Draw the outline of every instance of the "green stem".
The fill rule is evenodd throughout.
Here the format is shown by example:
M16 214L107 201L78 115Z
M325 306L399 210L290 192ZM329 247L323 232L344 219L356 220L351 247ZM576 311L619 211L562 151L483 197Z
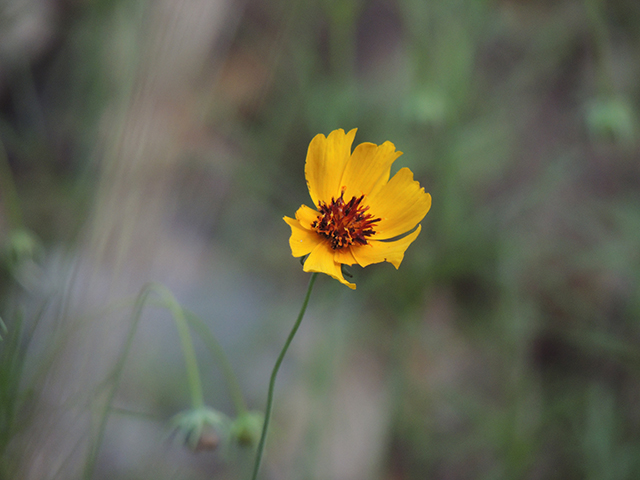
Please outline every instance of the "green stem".
M596 72L601 94L613 95L615 91L615 86L613 80L613 72L609 34L603 12L604 6L602 0L585 0L586 11L592 28L593 38L595 48Z
M135 302L130 329L122 352L109 378L113 382L101 412L95 442L90 448L83 476L84 480L90 480L97 459L97 455L103 439L112 403L118 388L126 360L132 344L145 304L150 293L155 291L173 316L181 341L193 409L204 408L204 398L194 349L185 314L182 308L168 289L161 284L153 283L148 283L142 289Z
M86 480L90 480L105 431L111 405L116 393L125 363L127 357L132 344L135 333L147 298L152 291L154 286L153 284L147 284L142 289L136 300L132 316L132 320L128 335L122 352L118 359L112 375L112 386L100 415L100 421L97 432L95 443L91 446L88 458L85 467L83 477Z
M269 385L265 415L261 437L258 445L254 467L252 476L252 480L256 480L258 473L265 445L272 408L276 377L281 364L288 349L300 325L305 313L309 300L312 289L318 274L314 272L310 279L308 287L300 312L294 325L277 359L272 372Z
M182 308L175 298L167 288L159 284L154 284L161 298L166 304L167 309L172 313L181 342L190 394L193 408L198 409L204 407L204 399L202 387L194 349L191 336L185 314Z
M18 195L13 176L4 144L0 140L0 193L4 198L9 226L13 228L19 228L23 227L22 213L20 207Z
M236 411L238 415L245 414L248 410L239 383L228 359L224 352L223 348L207 326L198 316L191 312L185 310L186 317L191 325L196 331L201 340L206 344L210 351L216 358L224 376Z

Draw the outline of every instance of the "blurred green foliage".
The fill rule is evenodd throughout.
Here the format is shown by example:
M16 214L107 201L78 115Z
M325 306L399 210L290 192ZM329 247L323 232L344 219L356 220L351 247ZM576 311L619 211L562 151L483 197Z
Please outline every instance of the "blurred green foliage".
M633 0L451 0L436 2L409 0L249 1L230 16L235 22L189 89L194 98L200 143L220 141L233 148L193 150L188 135L184 142L184 175L173 194L190 226L206 236L209 247L225 251L256 277L299 294L305 279L287 247L287 227L280 219L309 201L304 180L305 149L314 134L359 127L355 143L392 141L404 154L395 163L409 167L433 197L433 206L398 272L385 264L354 271L359 289L351 296L347 349L367 351L381 361L390 401L379 479L640 479L640 148L637 117L640 98L640 4ZM23 319L7 315L17 298L16 265L42 247L45 255L61 247L73 251L88 221L101 175L100 125L114 104L133 104L138 62L150 61L137 40L153 17L153 2L69 1L52 27L58 32L42 54L11 61L5 56L0 86L0 138L6 151L0 195L1 290L0 313L10 333L0 346L0 447L3 452L16 425L10 421L20 389L15 374ZM202 178L209 175L225 177L227 188L219 198ZM298 466L307 479L323 459L309 455L311 466ZM317 299L330 305L341 286L326 284L331 293ZM323 354L305 373L322 377ZM312 435L298 446L302 452L316 444ZM213 214L208 195L218 203ZM281 300L296 303L295 294ZM3 470L14 460L3 458ZM338 376L340 368L325 367Z

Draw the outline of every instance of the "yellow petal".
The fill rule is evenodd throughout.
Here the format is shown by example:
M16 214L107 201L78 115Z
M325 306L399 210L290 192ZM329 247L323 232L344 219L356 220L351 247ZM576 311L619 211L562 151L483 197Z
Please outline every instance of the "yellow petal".
M407 168L402 168L390 181L375 193L365 199L364 203L370 207L369 213L381 219L374 229L376 233L374 239L379 240L390 239L403 234L411 230L422 220L429 210L431 205L431 196L422 189L418 182L413 180L413 173Z
M297 220L288 217L284 217L284 221L291 227L292 233L289 242L293 257L300 257L308 254L315 248L325 240L314 231L306 228Z
M343 248L334 251L333 258L336 263L351 265L358 263L353 256L352 252L351 252L350 248Z
M404 254L409 245L416 239L421 229L420 224L415 231L401 239L389 242L384 242L372 240L365 245L350 248L358 264L364 267L369 265L386 261L393 264L397 269L403 260Z
M348 200L354 196L366 195L373 194L388 182L390 174L391 165L402 153L395 150L395 146L390 142L386 142L379 146L371 143L362 143L356 147L349 161L346 166L341 183L341 187L346 187L345 192L345 200Z
M328 138L321 134L316 135L312 140L308 149L305 168L305 175L308 187L314 206L318 206L318 201L330 202L332 198L340 197L340 183L347 163L351 154L351 148L357 129L352 130L345 134L344 129L339 129L330 133Z
M304 228L312 229L311 224L317 220L320 215L320 213L313 209L303 204L296 212L295 216L296 218Z
M345 280L342 273L341 264L334 261L334 252L326 242L316 246L306 259L303 270L307 272L317 272L324 273L334 278L353 289L355 289L356 285Z

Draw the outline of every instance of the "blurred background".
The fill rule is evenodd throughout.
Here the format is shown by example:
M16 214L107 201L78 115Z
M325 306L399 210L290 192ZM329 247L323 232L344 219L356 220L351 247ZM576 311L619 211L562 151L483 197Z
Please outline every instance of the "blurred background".
M287 245L290 229L281 219L310 201L304 179L305 150L314 134L358 127L355 143L392 141L403 154L393 168L408 167L433 198L433 206L398 272L389 263L353 270L356 292L323 275L317 280L307 315L281 370L261 478L325 480L522 479L640 479L640 155L638 112L640 97L640 4L635 0L309 0L1 0L0 5L0 313L5 325L0 346L0 479L241 479L254 459L251 448L230 444L198 453L166 438L168 419L190 406L179 339L169 313L152 305L145 308L128 355L92 476L83 472L105 390L130 329L132 301L147 281L159 281L209 326L227 352L250 409L263 412L269 373L300 307L308 279ZM220 368L193 332L207 404L232 417L236 414Z

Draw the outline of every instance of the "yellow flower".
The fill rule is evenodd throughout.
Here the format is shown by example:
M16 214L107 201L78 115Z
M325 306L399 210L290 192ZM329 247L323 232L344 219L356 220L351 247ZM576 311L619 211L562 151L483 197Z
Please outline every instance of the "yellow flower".
M417 237L421 229L420 223L431 207L431 197L413 178L412 172L407 168L403 168L389 181L391 165L403 153L395 151L395 146L388 141L379 146L371 143L360 144L351 153L351 148L356 132L356 128L345 134L343 129L332 131L327 138L322 134L315 136L309 145L305 168L305 174L310 196L317 210L304 205L296 211L295 219L284 217L285 221L291 228L290 246L294 257L308 256L304 264L304 271L326 273L354 290L356 285L345 280L342 273L341 264L366 266L386 261L398 268L408 247Z

